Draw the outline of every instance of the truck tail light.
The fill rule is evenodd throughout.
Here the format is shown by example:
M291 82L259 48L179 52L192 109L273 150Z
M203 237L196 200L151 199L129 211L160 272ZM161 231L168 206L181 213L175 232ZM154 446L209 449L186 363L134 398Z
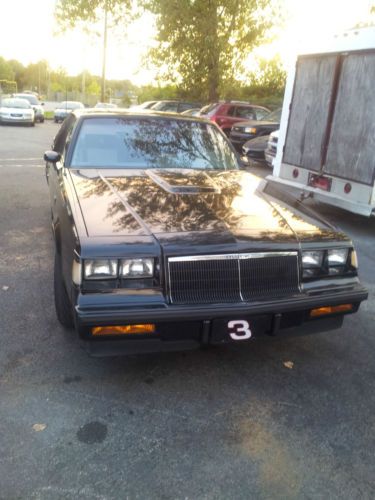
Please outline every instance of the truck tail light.
M325 191L330 191L331 187L332 179L328 177L309 173L308 185L315 188L318 188Z
M344 187L344 191L347 195L348 194L351 192L352 187L350 183L346 183Z

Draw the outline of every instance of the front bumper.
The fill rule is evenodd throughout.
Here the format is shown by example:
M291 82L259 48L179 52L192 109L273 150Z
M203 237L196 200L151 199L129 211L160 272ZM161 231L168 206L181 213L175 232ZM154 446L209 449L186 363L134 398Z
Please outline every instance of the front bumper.
M34 122L34 118L32 117L1 117L0 120L1 123L6 123L10 124L13 123L20 124L24 123L25 124L29 124Z
M229 138L234 147L240 152L242 148L245 143L250 140L255 138L257 136L253 134L239 134L231 132Z
M171 351L197 348L203 344L220 344L233 342L225 330L228 321L245 319L254 329L254 338L284 335L301 335L339 328L343 320L343 313L311 320L308 313L314 308L344 304L353 304L353 312L357 311L361 302L367 298L367 290L358 283L349 289L313 294L304 293L289 298L249 303L231 304L180 306L166 304L161 295L156 294L149 296L130 297L122 293L90 294L78 294L75 309L75 324L84 346L89 353L95 356L129 354L140 352ZM155 323L156 333L144 335L130 335L96 338L92 336L91 329L95 326L135 324L140 323Z

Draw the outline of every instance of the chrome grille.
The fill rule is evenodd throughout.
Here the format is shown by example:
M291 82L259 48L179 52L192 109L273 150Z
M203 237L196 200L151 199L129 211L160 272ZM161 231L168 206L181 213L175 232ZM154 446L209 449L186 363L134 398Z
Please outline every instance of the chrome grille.
M299 292L298 265L298 256L296 252L262 253L213 255L182 257L173 257L168 259L169 281L169 292L171 302L177 304L225 303L248 301L267 298L292 295Z
M279 256L277 255L267 256L266 255L258 258L250 257L251 258L240 259L241 288L242 296L245 301L249 301L253 299L291 295L299 292L297 255L285 255Z

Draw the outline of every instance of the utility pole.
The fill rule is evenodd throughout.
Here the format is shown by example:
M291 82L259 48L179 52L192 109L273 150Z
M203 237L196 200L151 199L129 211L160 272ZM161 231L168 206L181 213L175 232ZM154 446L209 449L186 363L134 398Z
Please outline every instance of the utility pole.
M108 5L107 4L107 0L105 2L105 7L104 26L103 47L103 51L102 72L101 93L101 102L105 102L105 91L106 69L106 61L107 39L107 10Z

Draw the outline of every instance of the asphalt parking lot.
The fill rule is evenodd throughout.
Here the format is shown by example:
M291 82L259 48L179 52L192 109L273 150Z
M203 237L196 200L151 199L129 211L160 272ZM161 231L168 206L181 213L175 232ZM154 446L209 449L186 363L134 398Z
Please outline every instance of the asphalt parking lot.
M359 256L361 280L369 289L369 300L363 304L358 314L346 318L343 329L306 337L257 342L201 351L99 359L91 359L80 349L76 337L58 324L53 306L53 246L50 228L50 210L42 157L58 128L56 124L46 122L33 128L0 126L0 315L1 319L0 384L0 498L63 499L145 499L320 498L372 499L375 495L375 302L375 221L317 204L316 209L349 233L355 241ZM255 170L263 176L269 172L264 166Z

